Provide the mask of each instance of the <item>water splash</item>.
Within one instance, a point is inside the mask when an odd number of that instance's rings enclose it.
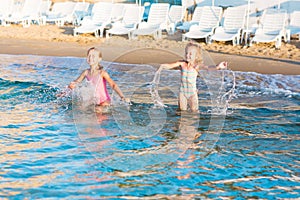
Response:
[[[228,110],[230,107],[230,103],[232,99],[236,96],[235,92],[236,86],[236,80],[235,73],[232,71],[230,70],[226,72],[224,71],[221,72],[221,84],[219,90],[217,90],[215,95],[213,95],[217,97],[216,98],[212,100],[214,106],[212,108],[209,112],[210,113],[218,115],[224,115],[229,114],[228,111]],[[230,82],[226,82],[225,78],[226,76],[226,79],[231,79],[229,78],[233,79],[228,81]]]
[[[160,71],[158,71],[160,70],[156,71],[152,82],[148,83],[150,84],[150,92],[153,103],[154,101],[154,106],[157,107],[167,107],[163,102],[159,95],[158,91],[159,87],[160,77]]]

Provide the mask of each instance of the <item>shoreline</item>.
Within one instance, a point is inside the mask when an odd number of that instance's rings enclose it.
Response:
[[[159,40],[155,40],[151,37],[147,36],[133,40],[128,40],[127,37],[119,36],[114,36],[108,39],[104,38],[97,38],[90,34],[85,35],[81,35],[74,37],[72,34],[72,27],[58,27],[54,25],[38,26],[32,26],[25,28],[13,25],[9,27],[0,27],[0,54],[25,55],[53,56],[66,57],[85,57],[87,49],[94,46],[98,48],[102,51],[104,61],[137,64],[157,63],[156,64],[173,62],[183,58],[186,42],[181,42],[181,33],[170,35],[163,34],[163,39]],[[251,47],[233,46],[229,43],[215,43],[208,45],[200,41],[196,41],[207,51],[214,62],[216,64],[222,61],[228,61],[230,69],[234,71],[253,72],[264,74],[300,75],[300,41],[293,40],[291,44],[284,44],[281,50],[275,50],[271,44],[259,44]]]
[[[74,43],[66,42],[36,41],[38,40],[16,40],[10,39],[5,41],[3,40],[0,41],[0,54],[23,55],[51,56],[66,57],[80,57],[84,58],[88,48],[95,46],[99,48],[103,53],[103,60],[110,62],[117,62],[135,64],[162,63],[173,62],[182,58],[183,53],[183,49],[178,49],[146,48],[138,48],[118,47],[101,45],[101,43],[92,45],[82,45]],[[234,71],[251,72],[255,72],[265,74],[300,75],[300,61],[287,59],[275,58],[247,55],[235,55],[221,52],[217,52],[208,50],[211,57],[216,64],[224,60],[229,61],[229,69]],[[155,63],[153,60],[155,57]]]

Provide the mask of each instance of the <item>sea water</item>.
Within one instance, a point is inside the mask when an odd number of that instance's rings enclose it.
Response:
[[[180,72],[176,70],[163,70],[159,76],[155,74],[156,68],[150,65],[137,65],[103,62],[105,68],[127,97],[131,99],[131,104],[122,102],[111,89],[113,108],[109,114],[98,114],[93,111],[93,93],[85,82],[73,91],[67,91],[66,86],[79,75],[81,71],[87,67],[85,59],[72,57],[47,57],[23,55],[0,55],[0,160],[0,198],[7,197],[17,199],[55,198],[78,199],[94,198],[125,199],[131,198],[144,199],[181,198],[185,199],[206,198],[300,198],[299,154],[300,75],[267,75],[250,72],[236,72],[226,71],[213,73],[201,72],[197,82],[199,93],[200,113],[177,113],[177,103]],[[62,97],[56,97],[63,91],[68,92]]]

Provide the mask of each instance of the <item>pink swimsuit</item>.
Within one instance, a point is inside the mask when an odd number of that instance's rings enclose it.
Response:
[[[98,74],[100,75],[94,76],[86,75],[86,77],[87,81],[91,83],[95,88],[95,89],[96,104],[100,104],[99,105],[104,102],[111,101],[111,99],[107,90],[106,84],[106,80],[101,76],[101,73]]]

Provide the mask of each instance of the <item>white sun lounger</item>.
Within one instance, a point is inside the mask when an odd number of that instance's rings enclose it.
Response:
[[[85,17],[82,22],[82,25],[73,29],[74,36],[75,36],[81,33],[94,33],[96,37],[103,37],[103,34],[105,27],[106,29],[111,22],[112,10],[112,3],[101,2],[97,2],[93,7],[92,12],[92,16],[90,17]]]
[[[64,22],[72,23],[73,21],[74,10],[76,3],[74,2],[58,2],[54,3],[51,11],[46,14],[46,22],[54,22],[56,25],[61,26],[62,26],[66,23]]]
[[[123,16],[122,20],[113,24],[111,29],[107,30],[106,34],[106,38],[108,38],[112,35],[128,35],[129,40],[131,37],[131,32],[136,29],[137,26],[142,20],[143,15],[144,11],[144,7],[139,6],[135,5],[129,5],[131,6],[126,6],[124,15]]]
[[[176,29],[184,32],[189,31],[190,27],[193,25],[199,25],[200,17],[201,19],[202,9],[204,7],[196,7],[192,16],[192,17],[191,21],[187,21],[183,22],[183,24],[177,27],[176,28]]]
[[[73,15],[73,25],[79,25],[81,24],[81,20],[86,16],[88,15],[88,11],[90,4],[91,3],[85,2],[76,2]]]
[[[168,15],[168,23],[166,29],[168,33],[169,34],[171,35],[175,33],[175,29],[181,24],[182,24],[184,16],[184,11],[185,13],[184,7],[179,5],[172,5],[170,8]]]
[[[233,46],[240,44],[240,40],[242,32],[242,31],[245,27],[246,15],[246,9],[238,7],[231,7],[227,8],[224,14],[224,22],[222,26],[217,28],[211,38],[211,41],[232,41]]]
[[[250,40],[250,47],[254,43],[260,43],[258,42],[266,43],[275,42],[275,46],[277,49],[280,48],[282,39],[286,37],[286,28],[285,30],[287,15],[286,11],[280,10],[266,10],[263,16],[262,20],[261,25],[256,31],[253,38],[251,39]]]
[[[40,21],[39,11],[42,1],[43,0],[25,0],[25,1],[19,12],[14,12],[10,15],[4,19],[6,23],[20,23],[24,26],[22,27],[27,27],[31,25],[32,22],[39,23]]]
[[[112,7],[112,11],[111,20],[112,22],[116,22],[121,20],[124,14],[125,10],[125,4],[121,3],[114,3]]]
[[[14,0],[0,0],[0,17],[1,25],[6,25],[5,18],[9,17],[9,16],[12,12],[12,8]]]
[[[39,11],[40,20],[39,24],[40,22],[40,25],[45,25],[46,23],[47,13],[51,12],[50,11],[51,3],[53,2],[49,1],[42,1]]]
[[[183,41],[187,39],[188,38],[194,39],[198,39],[205,38],[206,43],[208,43],[210,38],[214,31],[219,25],[222,14],[222,7],[204,6],[202,9],[202,13],[200,18],[199,25],[192,25],[190,28],[189,32],[186,33],[182,35],[182,39]]]
[[[134,40],[137,36],[142,35],[153,35],[154,39],[158,39],[162,37],[162,28],[160,27],[166,26],[168,18],[169,4],[167,3],[153,3],[150,8],[147,22],[142,22],[139,24],[137,29],[132,32],[132,37]]]
[[[298,35],[298,39],[300,40],[300,11],[294,11],[294,12],[290,14],[290,22],[287,28],[287,41],[290,42],[291,36],[294,35]]]

